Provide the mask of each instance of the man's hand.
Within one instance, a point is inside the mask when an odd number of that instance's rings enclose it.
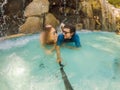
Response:
[[[65,25],[64,23],[61,23],[60,28],[63,29]]]

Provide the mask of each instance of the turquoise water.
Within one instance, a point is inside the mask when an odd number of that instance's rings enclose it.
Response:
[[[82,46],[79,50],[71,49],[64,47],[61,48],[61,55],[63,59],[63,63],[65,64],[64,71],[65,71],[70,82],[74,90],[120,90],[120,36],[115,34],[116,33],[104,32],[79,32],[80,37]],[[33,35],[25,36],[23,37],[5,40],[0,42],[0,90],[65,90],[65,88],[60,70],[60,68],[56,61],[56,53],[54,52],[48,56],[45,52],[41,47],[40,43],[39,42],[39,34],[35,34]]]

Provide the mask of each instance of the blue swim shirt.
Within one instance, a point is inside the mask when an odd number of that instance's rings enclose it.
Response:
[[[81,47],[80,39],[78,35],[78,34],[75,33],[72,37],[71,39],[64,39],[64,35],[62,33],[58,35],[57,44],[59,46],[65,42],[73,42],[74,43],[76,47]]]

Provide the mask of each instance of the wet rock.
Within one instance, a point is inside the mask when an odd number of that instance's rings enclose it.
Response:
[[[13,16],[17,14],[15,13],[22,11],[23,9],[23,4],[24,6],[23,1],[17,0],[7,0],[7,1],[3,8],[4,8],[4,14],[8,15],[9,16]],[[5,1],[6,0],[4,0],[4,1]]]

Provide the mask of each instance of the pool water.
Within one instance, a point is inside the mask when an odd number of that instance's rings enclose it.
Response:
[[[91,32],[85,31],[87,32],[78,32],[80,36],[82,47],[78,50],[65,47],[61,47],[61,54],[63,61],[64,66],[64,70],[70,83],[74,90],[120,90],[120,36],[110,32]],[[65,88],[64,84],[58,63],[56,61],[56,52],[54,52],[50,55],[46,54],[44,50],[41,46],[39,42],[39,34],[33,34],[35,35],[24,36],[22,37],[5,40],[0,42],[0,90],[65,90]],[[48,48],[49,48],[53,46],[48,46]]]

